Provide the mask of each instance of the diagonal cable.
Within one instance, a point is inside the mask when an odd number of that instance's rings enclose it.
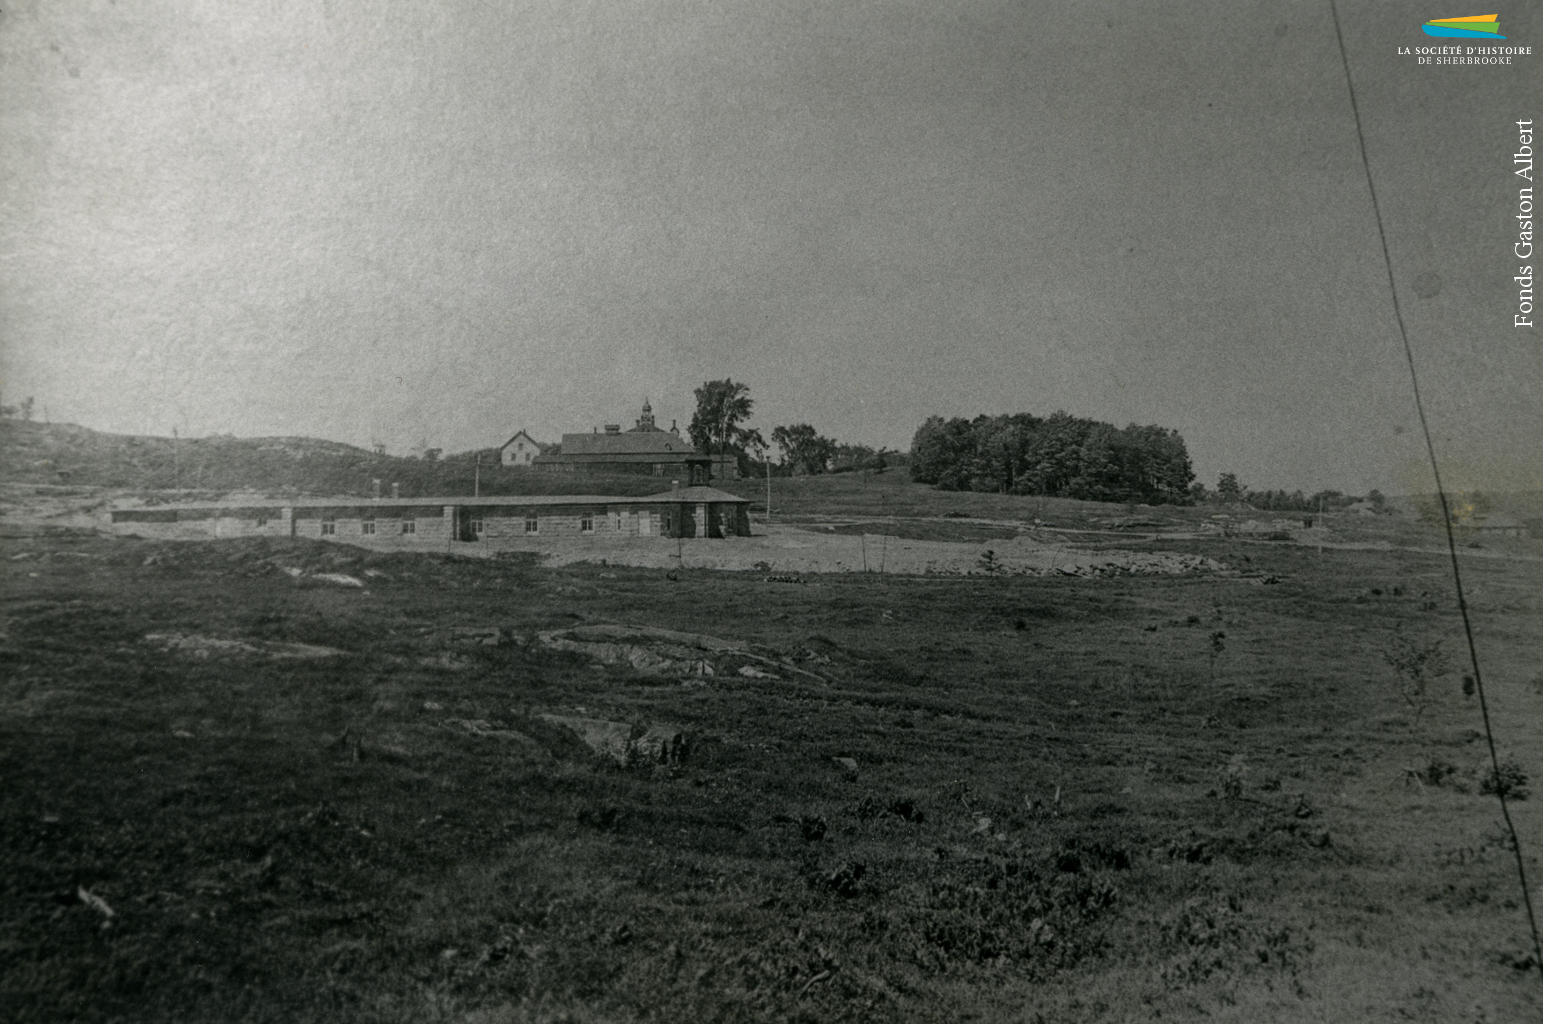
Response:
[[[1378,231],[1394,311],[1412,384],[1415,405],[1431,465],[1444,526],[1459,610],[1463,625],[1492,768],[1498,783],[1502,777],[1470,618],[1465,598],[1447,497],[1442,483],[1433,442],[1420,391],[1418,377],[1395,282],[1384,224],[1370,167],[1356,95],[1335,0],[1329,1],[1356,130],[1358,144]],[[1535,963],[1543,979],[1543,947],[1529,889],[1519,838],[1512,820],[1502,783],[1496,785],[1496,793],[1510,841],[1534,947]]]

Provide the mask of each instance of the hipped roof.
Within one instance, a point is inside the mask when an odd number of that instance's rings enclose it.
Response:
[[[601,465],[610,463],[647,465],[652,464],[686,463],[694,461],[707,462],[708,458],[688,448],[682,451],[668,452],[643,452],[629,453],[617,452],[573,454],[566,451],[545,452],[534,460],[546,464],[568,463]]]

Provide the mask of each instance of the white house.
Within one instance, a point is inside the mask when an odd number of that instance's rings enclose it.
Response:
[[[533,459],[544,451],[548,446],[536,441],[525,430],[521,430],[508,440],[500,449],[502,466],[529,468]]]

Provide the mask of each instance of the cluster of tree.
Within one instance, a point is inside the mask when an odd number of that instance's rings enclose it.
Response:
[[[1386,498],[1379,490],[1373,490],[1364,496],[1349,495],[1337,490],[1322,490],[1309,495],[1300,490],[1289,492],[1282,489],[1249,489],[1241,485],[1235,473],[1221,473],[1214,491],[1197,482],[1191,486],[1191,495],[1196,503],[1209,503],[1225,505],[1245,505],[1260,511],[1338,511],[1363,502],[1370,502],[1378,512],[1386,510]]]
[[[771,432],[771,446],[757,429],[743,426],[753,411],[754,401],[750,396],[748,385],[728,379],[706,382],[695,390],[696,408],[687,433],[696,449],[716,456],[720,454],[735,457],[741,474],[759,476],[769,471],[779,475],[836,473],[857,471],[882,472],[895,461],[896,453],[863,445],[842,443],[823,435],[807,422],[775,427]],[[780,451],[780,460],[773,464],[768,456],[772,444]]]
[[[891,465],[896,454],[882,447],[876,449],[866,445],[845,443],[820,435],[809,423],[775,427],[771,438],[781,451],[779,470],[783,475],[858,472],[882,473]]]
[[[954,418],[931,417],[915,432],[910,453],[910,477],[945,490],[969,490],[1042,495],[1104,501],[1182,504],[1191,502],[1190,485],[1195,476],[1185,443],[1177,431],[1133,424],[1121,430],[1109,424],[1058,412],[1047,418],[1024,414]]]

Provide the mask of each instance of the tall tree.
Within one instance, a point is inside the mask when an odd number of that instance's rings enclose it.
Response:
[[[795,424],[788,426],[777,426],[772,433],[772,440],[781,449],[783,465],[808,474],[825,473],[837,447],[835,442],[822,436],[810,424]]]
[[[910,472],[913,480],[934,485],[943,490],[968,490],[972,463],[976,460],[976,441],[970,421],[958,417],[948,420],[933,415],[925,421],[912,438]]]
[[[726,378],[720,381],[707,381],[695,390],[696,410],[688,428],[688,435],[693,445],[703,453],[714,454],[733,445],[737,452],[748,433],[739,425],[750,417],[753,406],[748,385]]]

